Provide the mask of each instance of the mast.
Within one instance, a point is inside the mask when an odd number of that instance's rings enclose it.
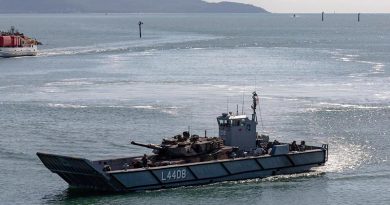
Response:
[[[251,107],[253,111],[252,117],[252,121],[255,121],[257,125],[257,120],[256,109],[258,101],[258,96],[255,90],[252,94],[253,103]]]
[[[10,31],[11,35],[14,35],[15,33],[15,27],[13,26],[12,25]]]

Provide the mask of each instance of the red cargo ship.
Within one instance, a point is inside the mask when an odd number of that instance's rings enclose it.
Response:
[[[38,50],[36,45],[40,44],[38,41],[27,36],[22,33],[18,32],[14,27],[11,27],[10,31],[6,32],[4,32],[0,31],[0,57],[8,57],[29,56],[33,56],[37,55]]]

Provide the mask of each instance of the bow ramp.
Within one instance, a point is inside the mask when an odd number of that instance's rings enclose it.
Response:
[[[101,169],[95,165],[89,160],[81,158],[71,157],[51,154],[41,153],[38,152],[37,155],[45,166],[52,172],[57,174],[68,183],[70,187],[86,189],[105,191],[121,191],[120,184],[114,181],[105,173]]]

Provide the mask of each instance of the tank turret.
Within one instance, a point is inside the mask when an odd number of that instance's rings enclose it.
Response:
[[[161,146],[152,144],[148,144],[136,143],[138,142],[131,141],[131,144],[147,148],[157,150],[162,150],[163,148]]]
[[[160,145],[148,144],[137,143],[132,140],[131,144],[144,147],[146,148],[153,149],[155,154],[159,157],[164,158],[176,158],[189,157],[193,157],[215,153],[216,153],[224,147],[222,139],[215,137],[214,138],[200,137],[198,135],[194,135],[190,136],[188,132],[183,132],[183,135],[177,135],[171,138],[164,139]]]

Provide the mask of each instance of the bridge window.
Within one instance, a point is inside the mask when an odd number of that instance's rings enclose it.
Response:
[[[231,121],[229,120],[224,119],[220,119],[219,121],[218,119],[218,124],[221,126],[230,126]]]
[[[233,120],[232,123],[233,126],[245,126],[245,119],[235,119],[237,120]]]

